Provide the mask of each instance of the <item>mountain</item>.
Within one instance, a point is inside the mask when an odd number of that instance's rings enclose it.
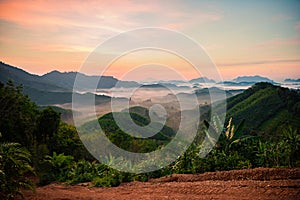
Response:
[[[278,86],[273,85],[269,83],[257,83],[250,88],[239,94],[235,96],[231,97],[227,99],[227,120],[232,116],[234,124],[238,124],[241,120],[245,119],[245,132],[265,135],[272,134],[279,134],[283,131],[280,129],[290,126],[295,127],[299,132],[300,128],[300,94],[299,92]]]
[[[288,78],[283,81],[285,82],[300,82],[300,78],[298,79],[292,79]]]
[[[255,84],[257,82],[238,82],[228,81],[224,81],[219,83],[225,85],[230,86],[250,86]]]
[[[168,83],[155,83],[153,84],[145,84],[141,86],[141,88],[150,89],[155,89],[153,88],[160,89],[175,88],[187,89],[191,88],[188,86],[177,86],[176,84]]]
[[[41,79],[57,85],[61,87],[64,87],[69,89],[72,90],[77,75],[78,86],[79,85],[82,90],[95,88],[95,86],[99,89],[106,89],[116,87],[114,86],[121,87],[137,87],[140,85],[136,82],[130,81],[121,81],[111,76],[88,76],[84,74],[76,72],[62,72],[64,73],[55,70],[42,76]]]
[[[269,79],[270,78],[264,77],[262,77],[257,75],[255,76],[240,76],[232,80],[232,82],[239,83],[243,83],[241,82],[247,83],[245,82],[253,83],[264,82],[275,83],[274,81]]]
[[[117,83],[117,87],[136,87],[140,85],[136,82],[130,81],[121,81],[111,76],[88,76],[80,73],[74,72],[65,72],[53,71],[42,76],[31,74],[23,70],[13,66],[0,62],[0,82],[6,83],[8,80],[12,80],[15,85],[23,85],[24,94],[27,94],[33,101],[39,105],[47,105],[68,103],[72,102],[72,95],[73,85],[77,74],[79,78],[78,83],[81,87],[78,89],[86,90],[95,88],[95,84],[99,88],[113,88]],[[109,97],[106,96],[96,95],[96,102],[100,103],[102,102],[106,102]],[[80,96],[89,95],[91,94],[76,94]],[[98,79],[102,80],[98,84]]]
[[[17,85],[18,85],[22,84],[24,87],[29,88],[33,88],[38,90],[57,91],[62,91],[67,89],[64,87],[59,86],[54,83],[50,82],[46,80],[42,81],[40,76],[32,74],[29,73],[23,70],[13,66],[0,62],[0,81],[4,83],[5,83],[9,80],[11,80]]]
[[[136,82],[132,81],[122,81],[115,78],[111,76],[89,76],[81,73],[75,72],[60,72],[56,70],[48,73],[41,76],[31,74],[23,70],[13,66],[0,62],[0,81],[5,83],[9,80],[13,80],[17,84],[22,84],[26,87],[28,87],[40,90],[55,91],[63,91],[67,90],[72,91],[75,80],[77,75],[77,78],[81,89],[94,89],[96,84],[98,88],[111,88],[116,86],[119,87],[137,87],[141,85]],[[101,81],[98,83],[99,79]]]
[[[217,82],[212,79],[210,79],[206,77],[201,77],[193,79],[192,79],[188,82],[193,83],[214,83]]]
[[[221,94],[225,93],[227,95],[232,96],[232,95],[229,91],[225,91],[219,88],[215,87],[210,87],[212,88],[204,88],[195,90],[195,94],[198,95],[208,94],[213,93],[221,93]]]
[[[39,90],[28,87],[24,87],[23,89],[23,93],[28,95],[32,101],[39,105],[51,105],[60,104],[71,103],[72,101],[72,97],[73,93],[68,91],[54,91],[56,92],[49,91]],[[86,93],[82,94],[76,93],[75,94],[82,98],[85,98],[91,95],[95,98],[95,103],[97,104],[104,103],[110,101],[111,97],[103,95],[95,95],[91,93]]]

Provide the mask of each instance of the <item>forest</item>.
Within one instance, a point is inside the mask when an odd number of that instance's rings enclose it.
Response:
[[[186,173],[190,174],[225,170],[254,168],[261,167],[300,167],[300,124],[300,96],[299,91],[291,90],[267,83],[258,83],[238,95],[232,97],[227,100],[227,113],[225,127],[216,127],[219,119],[215,118],[209,121],[207,117],[202,118],[197,135],[194,141],[183,155],[170,165],[159,170],[152,172],[137,174],[123,172],[110,168],[96,160],[84,147],[74,126],[61,121],[61,114],[51,107],[40,107],[31,101],[28,96],[24,95],[22,85],[15,85],[11,80],[6,83],[0,83],[0,199],[13,199],[17,196],[22,196],[22,188],[34,190],[35,186],[29,178],[36,175],[39,179],[39,185],[44,185],[57,181],[72,184],[87,182],[92,182],[94,187],[108,187],[117,186],[123,182],[138,181],[146,181],[151,178],[156,178],[171,174]],[[100,117],[96,122],[100,124],[109,140],[123,149],[134,152],[150,152],[167,144],[176,134],[172,128],[164,126],[162,130],[153,137],[145,139],[137,139],[120,130],[113,118],[112,112]],[[209,126],[215,129],[221,128],[223,131],[214,149],[204,159],[199,156],[202,142]],[[137,107],[130,110],[131,116],[136,124],[144,126],[149,123],[147,108]],[[92,133],[94,121],[82,125],[83,130]],[[206,112],[203,116],[210,116],[209,109],[202,107]],[[109,157],[110,162],[114,162],[116,158]]]

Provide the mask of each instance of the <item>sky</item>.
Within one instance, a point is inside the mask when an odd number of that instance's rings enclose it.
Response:
[[[0,61],[23,69],[31,73],[41,75],[53,70],[66,71],[79,71],[86,59],[95,48],[106,40],[129,30],[146,27],[160,27],[183,33],[201,45],[215,64],[222,78],[226,80],[245,75],[261,75],[277,80],[282,80],[286,78],[300,78],[300,1],[287,0],[241,1],[230,0],[218,1],[155,1],[109,1],[81,0],[69,1],[61,0],[46,1],[0,0]],[[118,78],[129,79],[148,79],[154,76],[160,79],[173,79],[183,74],[187,78],[195,78],[199,76],[192,67],[177,57],[164,52],[159,54],[142,52],[131,54],[115,62],[111,69],[106,71],[106,75],[112,75]],[[179,66],[177,72],[170,75],[174,65]],[[89,73],[97,75],[97,71]],[[146,59],[144,55],[150,55]],[[197,56],[197,52],[193,53]]]

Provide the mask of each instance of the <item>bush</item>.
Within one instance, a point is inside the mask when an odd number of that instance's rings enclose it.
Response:
[[[65,182],[67,181],[69,177],[69,173],[70,173],[74,164],[75,164],[73,156],[67,156],[63,154],[61,154],[57,155],[54,151],[53,156],[47,156],[42,164],[39,174],[40,176],[40,184],[43,185],[48,184],[54,181],[58,181]]]
[[[0,146],[0,190],[1,188],[0,195],[0,199],[15,199],[17,195],[23,197],[21,190],[22,188],[26,189],[30,189],[34,191],[34,185],[29,179],[25,178],[25,173],[29,172],[34,174],[33,169],[30,165],[31,161],[30,159],[31,155],[27,149],[23,148],[20,144],[16,143],[1,143]]]
[[[120,185],[120,184],[123,180],[123,177],[121,172],[111,169],[105,173],[100,177],[98,177],[94,178],[93,182],[94,186],[99,187],[112,187]]]

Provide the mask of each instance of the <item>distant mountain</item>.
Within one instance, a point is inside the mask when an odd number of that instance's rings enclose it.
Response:
[[[154,88],[160,89],[175,88],[185,88],[189,89],[191,87],[185,86],[178,86],[174,84],[170,83],[159,83],[155,84],[146,84],[141,86],[141,88],[147,88],[156,89]]]
[[[117,87],[136,87],[140,85],[136,82],[130,81],[121,81],[111,76],[88,76],[80,73],[74,72],[65,72],[53,71],[42,76],[31,74],[23,70],[13,66],[0,62],[0,81],[5,83],[9,80],[13,80],[14,84],[18,85],[22,84],[24,93],[28,95],[31,99],[39,105],[47,105],[68,103],[72,102],[72,95],[73,85],[77,74],[79,78],[78,81],[80,88],[78,89],[86,90],[95,88],[96,85],[98,89],[99,88],[113,88],[117,83]],[[96,95],[96,103],[100,103],[106,101],[109,97],[106,96]],[[78,94],[79,96],[90,95],[92,94]],[[98,79],[101,81],[98,84]]]
[[[228,86],[251,86],[255,84],[257,82],[240,82],[226,81],[222,81],[224,82],[219,82],[219,84],[222,84]]]
[[[207,88],[199,89],[195,90],[195,94],[200,95],[214,93],[225,93],[230,96],[232,96],[232,95],[229,91],[225,91],[219,88],[215,87],[210,87],[212,88]]]
[[[26,87],[28,87],[40,90],[55,91],[63,91],[67,90],[72,91],[76,76],[79,82],[78,85],[80,85],[80,89],[94,89],[96,84],[98,89],[109,88],[115,87],[117,84],[117,87],[137,87],[140,85],[136,82],[132,81],[121,81],[111,76],[88,76],[81,73],[75,72],[60,72],[56,70],[43,75],[43,76],[34,75],[16,67],[0,62],[0,81],[5,83],[10,79],[14,81],[14,83],[18,84],[22,84]],[[101,81],[98,83],[99,79]]]
[[[232,80],[232,82],[240,83],[244,83],[248,82],[249,83],[253,83],[264,82],[275,83],[274,81],[266,77],[262,77],[257,75],[255,76],[240,76]]]
[[[212,79],[210,79],[206,77],[201,77],[199,78],[192,79],[188,82],[193,83],[215,83],[216,81]]]
[[[63,91],[67,89],[64,87],[59,86],[51,82],[44,80],[46,81],[41,80],[41,77],[37,75],[31,74],[23,70],[13,66],[0,62],[0,81],[4,83],[5,83],[9,80],[12,80],[16,85],[20,85],[21,83],[24,87],[33,88],[34,88],[38,90],[57,91]]]
[[[163,81],[165,80],[161,80],[157,82],[160,83],[164,83],[165,84],[166,83],[177,84],[188,83],[186,81],[180,80],[169,80]]]
[[[46,74],[41,77],[41,79],[57,85],[61,87],[65,87],[71,90],[73,89],[73,86],[77,75],[78,86],[79,85],[82,90],[87,89],[91,89],[95,88],[96,85],[98,89],[102,89],[107,88],[105,89],[116,87],[114,86],[121,87],[137,87],[140,85],[136,82],[130,81],[120,81],[117,79],[111,76],[88,76],[84,74],[76,72],[64,72],[64,73],[57,71],[53,71],[51,72]]]
[[[288,78],[283,81],[285,82],[300,82],[300,78],[298,79],[292,79]]]
[[[296,91],[290,90],[286,88],[275,86],[269,83],[258,83],[253,86],[242,93],[227,99],[227,119],[232,117],[235,124],[239,123],[243,119],[245,119],[245,132],[250,133],[256,133],[264,135],[273,134],[282,134],[282,128],[285,128],[289,125],[294,127],[300,130],[300,93]]]
[[[70,91],[54,91],[56,92],[40,90],[28,87],[24,87],[23,89],[23,93],[28,95],[32,101],[39,105],[51,105],[60,104],[71,103],[72,101],[72,97],[73,93]],[[89,97],[87,96],[92,95],[95,99],[95,103],[97,104],[104,103],[110,101],[111,98],[109,96],[101,95],[96,95],[89,93],[82,94],[76,93],[79,97],[84,98]]]

